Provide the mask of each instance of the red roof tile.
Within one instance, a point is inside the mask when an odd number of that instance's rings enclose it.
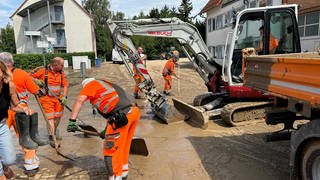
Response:
[[[222,0],[209,0],[209,1],[200,12],[199,14],[200,14],[204,13],[213,8],[217,7],[221,4]]]

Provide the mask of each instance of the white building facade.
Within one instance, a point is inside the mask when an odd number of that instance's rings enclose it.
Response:
[[[11,17],[14,29],[17,54],[33,54],[57,52],[65,53],[78,52],[96,52],[96,44],[92,18],[89,13],[82,8],[75,0],[25,0]]]

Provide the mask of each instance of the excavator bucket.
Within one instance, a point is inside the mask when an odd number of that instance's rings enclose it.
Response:
[[[154,109],[153,110],[154,114],[163,121],[167,124],[171,124],[172,123],[184,121],[184,115],[183,115],[176,110],[173,106],[168,104],[169,103],[164,103],[158,110]]]
[[[207,128],[208,124],[209,117],[205,110],[200,108],[195,107],[184,102],[175,98],[172,98],[174,106],[178,111],[184,115],[185,115],[185,119],[189,121],[190,123],[205,129]]]

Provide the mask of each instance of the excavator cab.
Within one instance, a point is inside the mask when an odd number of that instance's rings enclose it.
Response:
[[[233,44],[233,50],[227,50],[231,53],[224,56],[229,57],[233,57],[226,61],[226,67],[231,67],[230,74],[228,74],[226,80],[230,79],[229,85],[243,83],[242,70],[242,49],[247,48],[254,48],[257,54],[259,55],[278,54],[295,53],[301,52],[300,41],[296,19],[296,15],[295,11],[296,6],[292,5],[292,8],[285,7],[263,8],[257,8],[244,10],[240,12],[234,29],[234,39],[230,46],[231,49]]]

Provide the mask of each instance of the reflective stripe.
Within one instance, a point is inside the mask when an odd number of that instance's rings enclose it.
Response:
[[[40,164],[39,158],[36,156],[35,157],[24,161],[24,166],[26,170],[32,170],[38,168]]]
[[[48,85],[48,88],[51,90],[56,91],[58,91],[62,88],[59,86],[52,86]]]
[[[305,91],[316,94],[320,94],[320,89],[318,88],[313,87],[309,86],[307,86],[291,83],[286,82],[282,81],[275,80],[271,80],[270,84],[271,84],[284,87],[297,90],[301,91]]]
[[[124,164],[122,167],[123,170],[128,170],[128,164]]]
[[[139,63],[135,66],[138,67],[140,69],[146,69],[144,65]]]
[[[110,87],[104,82],[100,80],[97,80],[97,82],[106,89],[106,92],[102,93],[95,104],[95,107],[98,109],[100,109],[99,106],[100,108],[100,104],[103,98],[107,95],[111,93],[115,92],[115,89],[111,87]],[[112,97],[108,102],[103,109],[102,113],[103,112],[104,113],[107,111],[104,109],[108,108],[109,104],[107,104],[114,100],[114,98],[117,98],[118,96],[119,95]]]
[[[51,113],[46,113],[47,118],[48,117],[50,117],[54,116],[55,113],[53,112]]]
[[[110,99],[107,103],[103,109],[102,113],[103,111],[103,113],[107,113],[108,107],[109,109],[109,104],[117,98],[120,96],[117,95],[115,96],[114,96],[111,98]]]
[[[63,111],[59,111],[61,112],[55,112],[55,115],[63,115]]]
[[[24,99],[20,99],[19,102],[19,103],[23,103],[28,104],[29,102],[29,101]]]
[[[26,97],[27,96],[29,92],[28,91],[24,91],[24,92],[17,93],[17,94],[20,99]]]

